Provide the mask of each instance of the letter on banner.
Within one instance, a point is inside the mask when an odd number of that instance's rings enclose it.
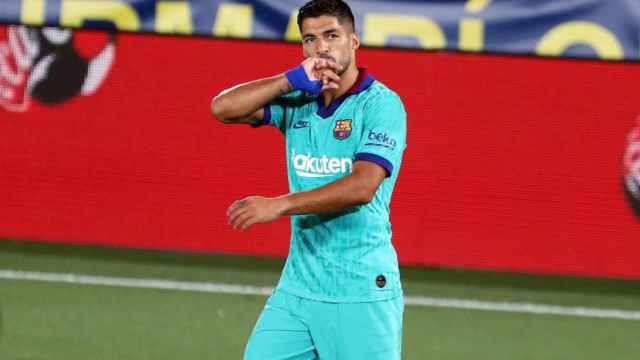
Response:
[[[116,0],[95,0],[91,1],[77,0],[62,0],[60,22],[61,26],[74,27],[81,27],[85,20],[96,20],[109,21],[114,23],[117,29],[127,31],[139,31],[140,26],[140,22],[136,12],[130,5],[122,1]]]
[[[484,39],[484,22],[480,19],[461,19],[459,26],[459,42],[458,46],[461,50],[472,51],[480,51],[483,49]],[[480,12],[490,5],[491,0],[468,0],[465,6],[465,11],[467,11],[475,14]]]
[[[297,22],[298,9],[296,9],[292,11],[287,28],[285,35],[285,40],[290,41],[301,41],[301,36],[299,28]]]
[[[46,7],[46,3],[45,0],[22,0],[21,15],[20,23],[27,25],[40,25],[44,24]]]
[[[222,3],[219,7],[215,21],[213,32],[214,36],[227,37],[235,37],[248,38],[251,34],[253,18],[253,9],[251,5],[245,4],[226,4]]]
[[[624,58],[624,52],[622,47],[613,33],[603,26],[597,23],[582,21],[574,21],[565,23],[557,26],[548,31],[539,42],[536,49],[537,55],[558,56],[562,55],[565,50],[571,46],[581,44],[587,45],[593,48],[600,58],[614,60]]]
[[[444,33],[440,27],[429,18],[417,16],[369,14],[365,16],[364,27],[364,43],[368,45],[381,46],[385,45],[386,38],[393,35],[402,36],[408,36],[417,38],[423,48],[444,48],[446,45],[446,39]]]
[[[190,2],[162,1],[158,1],[156,9],[156,14],[155,25],[156,32],[167,34],[175,33],[184,34],[193,34],[193,26],[191,16]]]

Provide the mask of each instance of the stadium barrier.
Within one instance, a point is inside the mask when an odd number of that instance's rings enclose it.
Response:
[[[277,130],[221,125],[208,112],[212,95],[233,84],[280,72],[302,60],[299,45],[273,42],[62,30],[0,26],[1,71],[0,90],[4,95],[0,103],[0,237],[41,241],[272,256],[285,256],[288,249],[288,220],[254,227],[247,233],[233,231],[226,223],[225,210],[232,201],[253,194],[272,196],[287,192],[283,138]],[[635,158],[627,137],[640,110],[636,88],[640,70],[636,63],[591,61],[364,48],[358,52],[358,62],[400,94],[408,111],[408,147],[392,204],[393,240],[403,264],[609,277],[640,278],[640,224],[623,189],[625,150],[630,164]]]

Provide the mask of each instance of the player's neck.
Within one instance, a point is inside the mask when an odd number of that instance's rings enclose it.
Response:
[[[325,91],[322,94],[324,102],[325,107],[329,107],[332,101],[347,93],[354,85],[358,79],[359,71],[353,62],[350,67],[342,74],[340,83],[338,89]]]

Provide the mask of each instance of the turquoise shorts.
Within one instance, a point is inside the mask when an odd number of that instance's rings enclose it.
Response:
[[[309,359],[332,360],[395,360],[401,358],[402,321],[404,306],[402,295],[389,300],[360,303],[331,303],[316,301],[298,297],[276,289],[267,302],[248,341],[244,356],[245,360],[304,360]]]

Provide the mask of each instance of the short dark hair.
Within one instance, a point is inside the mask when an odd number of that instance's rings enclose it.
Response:
[[[351,26],[351,30],[355,32],[355,21],[354,16],[348,4],[341,0],[311,0],[301,7],[298,12],[297,21],[299,29],[302,32],[302,23],[304,19],[318,17],[325,15],[336,17],[342,25],[347,24]]]

